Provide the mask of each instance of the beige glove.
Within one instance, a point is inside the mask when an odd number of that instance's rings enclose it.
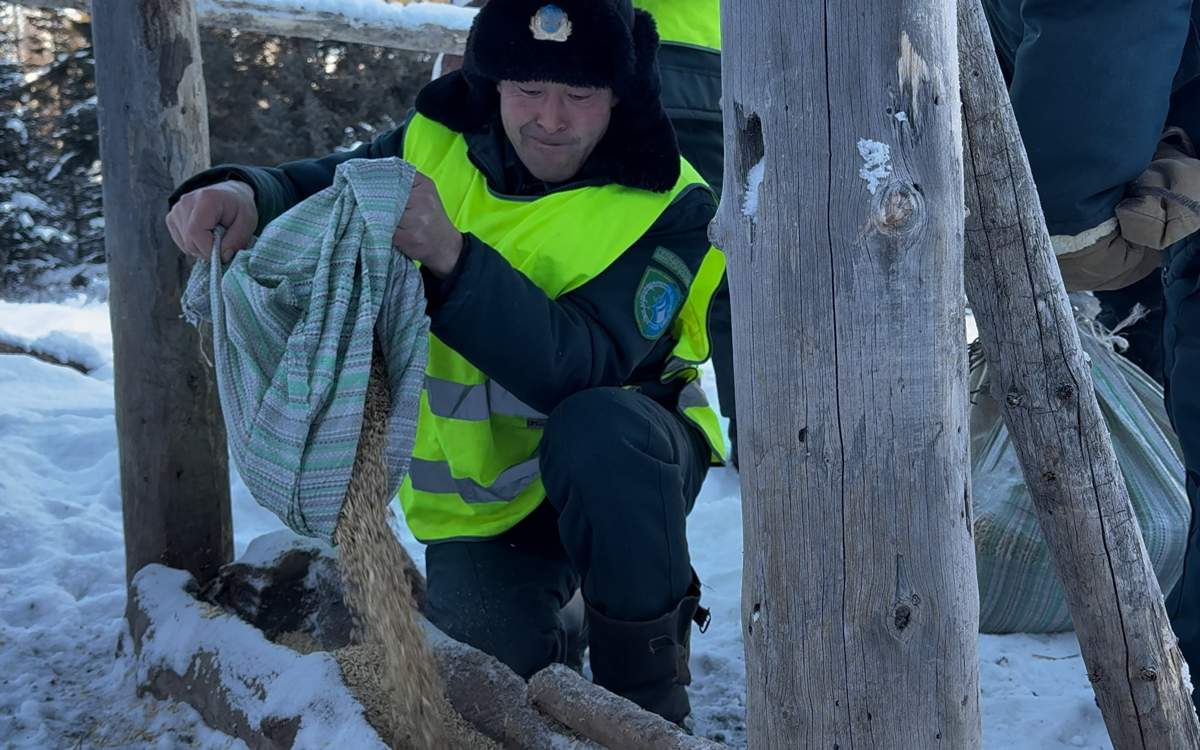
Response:
[[[1117,205],[1114,219],[1079,235],[1052,237],[1064,281],[1070,291],[1122,289],[1148,275],[1160,266],[1162,250],[1200,229],[1200,162],[1189,139],[1181,129],[1171,128],[1164,133],[1150,165],[1129,188],[1128,196]]]

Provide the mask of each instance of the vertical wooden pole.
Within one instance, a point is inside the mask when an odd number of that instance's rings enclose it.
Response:
[[[956,18],[953,0],[798,2],[794,0],[727,0],[722,4],[726,167],[722,206],[712,233],[729,258],[732,295],[745,533],[743,612],[748,671],[748,743],[755,748],[979,748],[980,740],[976,638],[978,610],[968,479],[966,353],[963,338],[963,202]]]
[[[172,187],[209,164],[207,113],[193,0],[94,0],[92,12],[103,170],[103,193],[115,366],[115,391],[128,577],[152,561],[187,570],[202,582],[208,580],[233,553],[226,445],[213,374],[203,359],[201,337],[180,315],[180,298],[189,267],[167,233],[164,220]]]
[[[966,284],[987,359],[995,401],[1001,405],[1043,532],[1061,578],[1085,664],[1115,749],[1200,748],[1200,731],[1183,673],[1183,660],[1170,627],[1159,586],[1143,544],[1124,480],[1094,391],[1091,374],[1056,262],[1019,132],[979,0],[959,0],[968,218],[966,225]]]

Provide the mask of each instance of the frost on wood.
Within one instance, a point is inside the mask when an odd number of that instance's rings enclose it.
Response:
[[[765,159],[761,159],[749,170],[742,206],[742,214],[753,219],[757,214],[759,202],[760,191],[765,172]]]
[[[859,171],[859,176],[867,182],[867,188],[872,195],[876,194],[879,187],[890,175],[892,170],[890,162],[890,147],[886,144],[872,140],[860,138],[857,143],[857,149],[865,162]]]

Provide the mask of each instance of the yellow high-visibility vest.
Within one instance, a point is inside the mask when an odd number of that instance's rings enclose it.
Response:
[[[717,51],[721,51],[720,5],[719,0],[634,0],[634,6],[649,12],[655,19],[661,42],[693,46]]]
[[[427,542],[496,536],[516,525],[545,499],[539,468],[539,446],[546,417],[520,401],[432,334],[411,468],[399,494],[408,525],[418,539]],[[553,299],[568,293],[600,274],[647,231],[679,196],[693,189],[709,189],[694,169],[683,160],[680,180],[665,194],[613,185],[565,190],[533,199],[499,197],[488,188],[485,176],[470,162],[464,136],[418,114],[405,130],[403,157],[434,182],[451,221],[461,231],[475,234]],[[662,380],[685,379],[678,409],[704,431],[718,461],[725,455],[719,422],[699,386],[697,367],[709,358],[708,309],[724,272],[724,256],[711,248],[694,277],[670,333],[677,342]]]

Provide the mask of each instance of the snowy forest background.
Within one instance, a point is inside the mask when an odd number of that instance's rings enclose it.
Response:
[[[0,2],[0,299],[27,301],[59,298],[77,292],[98,300],[106,299],[101,180],[93,51],[88,16],[75,11],[33,10]],[[327,153],[368,140],[403,117],[420,86],[429,79],[433,64],[432,55],[337,43],[200,28],[209,115],[212,164],[231,162],[269,164]]]

